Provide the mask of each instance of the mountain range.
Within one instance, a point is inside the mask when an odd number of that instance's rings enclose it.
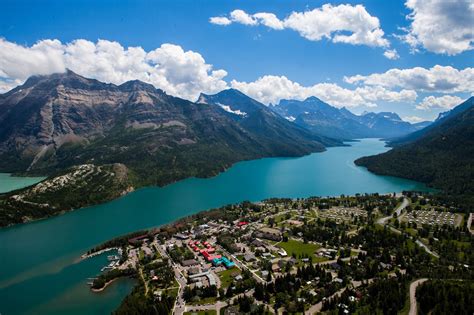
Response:
[[[391,138],[392,150],[381,155],[359,159],[355,162],[376,173],[404,177],[421,181],[455,194],[474,194],[474,111],[472,98],[449,112],[443,114],[433,123],[409,124],[394,113],[365,113],[357,116],[345,108],[336,108],[312,96],[304,101],[282,100],[276,105],[267,106],[232,88],[213,95],[201,94],[196,102],[171,96],[149,84],[139,81],[129,81],[118,86],[83,77],[71,71],[63,73],[31,77],[22,85],[0,96],[0,172],[49,175],[48,179],[40,184],[0,196],[1,213],[0,225],[7,225],[113,199],[138,187],[146,185],[163,185],[192,176],[205,177],[214,175],[238,161],[275,156],[298,156],[324,151],[326,147],[343,145],[344,140],[367,137]],[[47,199],[54,204],[45,206]]]
[[[328,137],[343,139],[370,138],[390,138],[399,137],[421,129],[428,125],[430,122],[424,122],[413,124],[402,120],[397,114],[389,112],[384,112],[376,113],[370,112],[359,115],[355,115],[344,107],[339,109],[328,104],[313,96],[302,101],[294,100],[282,100],[276,105],[272,106],[273,110],[287,119],[303,127]]]
[[[442,115],[432,124],[424,129],[393,141],[394,149],[382,154],[362,158],[355,161],[357,165],[366,166],[369,170],[378,174],[398,176],[424,182],[451,195],[467,196],[471,198],[470,205],[474,205],[474,96],[467,100],[452,110]]]
[[[235,90],[227,90],[213,96],[201,96],[209,102],[196,103],[168,95],[163,91],[141,81],[130,81],[118,86],[83,77],[71,71],[64,73],[31,77],[22,85],[0,96],[0,171],[48,175],[75,165],[90,163],[98,165],[120,163],[130,169],[130,178],[136,179],[138,185],[158,184],[163,185],[186,177],[214,175],[238,161],[273,156],[298,156],[325,150],[325,146],[340,145],[340,141],[322,137],[284,119],[256,101]],[[234,114],[217,103],[240,107],[246,115]]]

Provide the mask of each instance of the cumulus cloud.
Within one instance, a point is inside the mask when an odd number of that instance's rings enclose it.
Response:
[[[235,10],[230,13],[231,20],[234,22],[246,25],[257,25],[258,22],[257,21],[254,17],[246,13],[245,11],[241,10]]]
[[[246,25],[264,25],[272,29],[278,30],[289,29],[296,31],[303,37],[312,41],[319,41],[323,39],[328,39],[335,43],[344,43],[356,45],[365,45],[373,47],[381,47],[388,48],[390,45],[388,40],[384,36],[384,31],[380,28],[380,23],[378,18],[369,14],[363,5],[354,5],[343,4],[336,6],[329,4],[325,4],[321,7],[303,12],[293,12],[281,21],[274,13],[263,12],[249,14],[242,10],[236,10],[232,11],[227,19],[230,22],[238,23]],[[215,18],[210,18],[211,23],[223,25],[220,20],[215,20]],[[396,56],[391,52],[389,56]]]
[[[232,23],[232,21],[226,17],[211,17],[209,20],[210,23],[218,25],[228,25]]]
[[[257,13],[252,16],[256,19],[257,19],[258,23],[259,23],[268,27],[276,30],[280,30],[284,29],[284,23],[280,20],[279,20],[275,14],[271,13],[261,12],[262,13]]]
[[[474,2],[470,0],[407,0],[405,6],[412,11],[406,18],[411,22],[410,26],[406,29],[407,33],[401,36],[412,48],[415,52],[420,46],[432,52],[451,55],[455,55],[473,49],[474,37],[474,25],[473,21],[474,13]]]
[[[266,75],[252,82],[241,82],[234,80],[231,82],[231,86],[258,100],[264,104],[277,103],[282,99],[295,99],[302,100],[311,96],[315,96],[332,105],[338,107],[354,107],[358,106],[375,107],[375,102],[383,100],[384,101],[394,102],[407,101],[412,102],[416,100],[417,95],[415,91],[404,90],[400,91],[389,91],[381,87],[359,87],[353,90],[344,88],[336,84],[330,83],[321,83],[310,86],[303,86],[296,82],[292,81],[284,76],[278,76]]]
[[[356,75],[343,78],[345,81],[352,84],[363,84],[371,86],[381,86],[387,88],[399,88],[412,90],[445,93],[468,92],[474,91],[474,68],[467,68],[459,70],[450,66],[443,66],[437,65],[428,69],[420,67],[405,69],[391,69],[383,73],[378,73],[367,75]]]
[[[463,99],[457,96],[445,95],[444,95],[440,97],[430,96],[424,98],[421,103],[420,103],[415,107],[420,110],[440,109],[449,110],[460,104],[463,100]]]
[[[399,59],[399,55],[397,51],[395,50],[397,49],[389,49],[384,52],[384,56],[389,59],[392,60],[394,60]]]
[[[170,94],[193,100],[202,92],[209,93],[214,93],[226,88],[227,84],[223,79],[228,73],[223,70],[214,70],[199,53],[191,51],[184,51],[180,46],[171,44],[164,44],[154,50],[146,51],[140,47],[123,47],[119,43],[105,40],[100,40],[95,43],[90,41],[80,39],[64,44],[57,40],[43,40],[30,47],[18,45],[0,38],[0,89],[5,91],[21,83],[31,75],[64,72],[66,68],[85,76],[97,79],[101,81],[119,84],[129,80],[138,79],[152,84]]]

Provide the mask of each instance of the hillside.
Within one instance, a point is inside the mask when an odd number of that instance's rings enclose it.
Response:
[[[125,165],[136,174],[136,186],[147,185],[162,185],[191,176],[205,177],[214,175],[238,161],[273,156],[299,156],[324,150],[327,144],[341,144],[337,142],[326,142],[303,129],[280,118],[274,119],[265,115],[256,115],[238,122],[222,108],[214,105],[199,104],[171,96],[151,85],[138,81],[130,81],[119,86],[85,78],[70,71],[65,73],[31,77],[22,85],[3,95],[0,99],[0,171],[27,174],[38,174],[49,175],[76,165],[91,163],[98,165],[120,163]]]
[[[26,222],[35,219],[51,216],[60,212],[100,203],[116,198],[132,190],[131,181],[131,177],[127,168],[122,164],[118,164],[98,166],[91,164],[86,164],[74,167],[47,179],[33,186],[8,193],[0,195],[0,227],[12,224]]]
[[[417,130],[424,125],[416,126],[402,120],[397,114],[388,112],[374,113],[365,113],[361,115],[355,115],[345,108],[340,109],[332,106],[315,97],[310,97],[302,101],[294,100],[282,100],[276,105],[271,107],[274,111],[286,119],[314,132],[330,137],[340,139],[351,139],[372,137],[377,138],[389,138],[402,136]]]
[[[474,98],[472,97],[460,105],[450,113],[424,131],[411,136],[412,141],[399,146],[385,153],[376,156],[364,157],[355,161],[357,165],[366,166],[369,170],[378,174],[397,176],[421,181],[453,195],[474,196]]]

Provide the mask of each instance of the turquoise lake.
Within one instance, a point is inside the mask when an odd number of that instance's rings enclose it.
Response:
[[[0,173],[0,193],[2,193],[10,191],[28,186],[32,185],[44,179],[44,177],[18,177],[12,176],[9,174],[4,173]]]
[[[79,263],[79,256],[95,245],[122,234],[171,222],[179,218],[199,211],[245,200],[256,201],[272,197],[295,197],[352,195],[358,193],[387,193],[405,190],[426,190],[423,184],[403,179],[372,174],[365,169],[354,165],[353,161],[359,157],[383,152],[387,150],[383,142],[376,139],[365,139],[359,142],[352,142],[351,146],[330,148],[326,152],[313,154],[299,158],[269,158],[238,163],[225,172],[208,179],[191,178],[161,188],[155,187],[140,189],[119,199],[101,205],[70,212],[60,216],[0,230],[0,314],[107,314],[114,310],[133,285],[131,280],[119,280],[101,294],[91,293],[86,283],[88,277],[95,276],[106,262],[105,256],[98,256]]]

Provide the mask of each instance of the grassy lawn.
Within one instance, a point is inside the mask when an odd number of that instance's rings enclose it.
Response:
[[[286,251],[289,256],[293,256],[291,255],[295,254],[297,258],[303,255],[310,257],[313,256],[316,250],[320,248],[321,247],[315,244],[309,244],[311,243],[306,244],[300,241],[292,240],[291,239],[287,242],[281,242],[277,245],[282,248]]]
[[[326,257],[317,256],[313,258],[313,263],[317,263],[326,261],[329,259]]]
[[[190,315],[194,314],[201,315],[216,315],[216,311],[214,310],[202,310],[204,311],[187,312],[184,313],[184,315]]]
[[[404,230],[412,236],[416,237],[418,233],[416,229],[412,228],[407,228]]]
[[[188,303],[191,305],[199,305],[212,304],[216,303],[217,299],[217,297],[206,297],[208,298],[204,298],[196,302],[194,302]]]
[[[221,287],[226,288],[229,286],[233,279],[232,274],[236,273],[240,274],[242,272],[237,268],[231,268],[218,273],[221,283]]]

